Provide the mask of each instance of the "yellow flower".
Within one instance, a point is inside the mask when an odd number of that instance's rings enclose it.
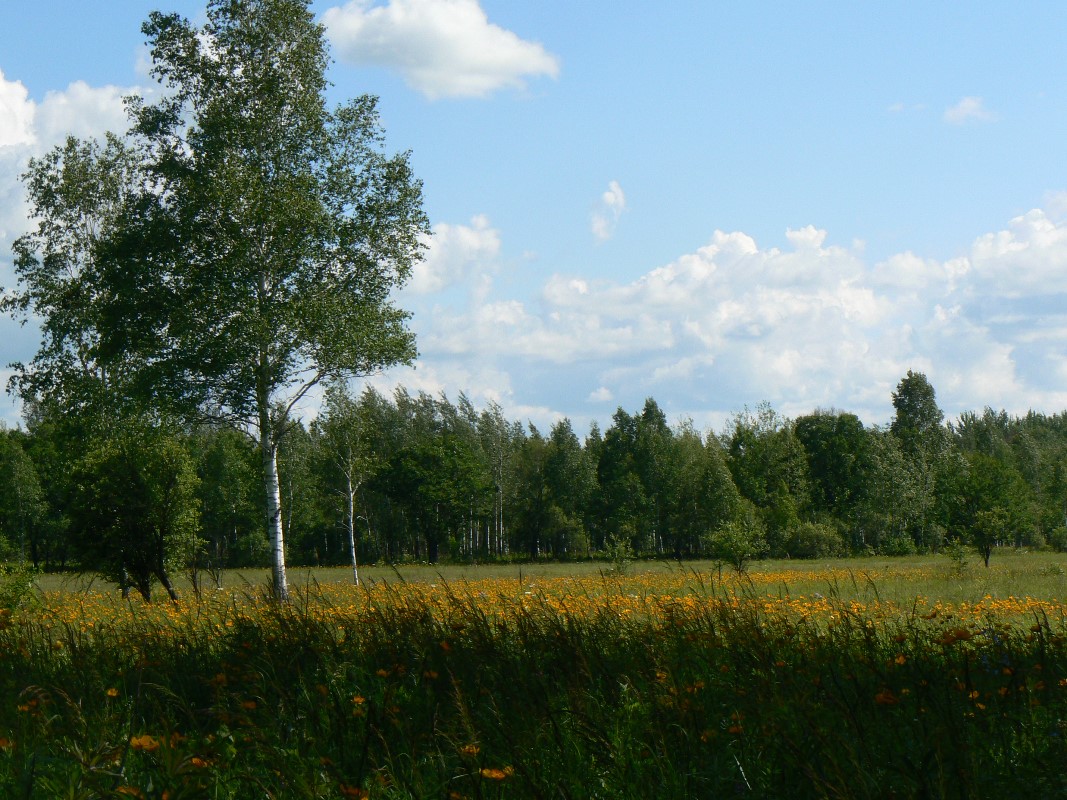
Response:
[[[510,777],[514,774],[514,770],[512,766],[507,766],[502,769],[485,767],[480,770],[480,774],[484,779],[496,781],[502,781]]]

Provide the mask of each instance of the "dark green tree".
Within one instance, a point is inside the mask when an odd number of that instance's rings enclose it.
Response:
[[[71,514],[72,534],[79,540],[83,563],[119,584],[125,596],[132,587],[150,602],[153,580],[158,580],[173,601],[178,599],[171,578],[175,570],[184,567],[198,546],[199,505],[196,497],[197,481],[194,462],[184,442],[172,431],[146,420],[124,419],[122,426],[90,439],[74,469]]]
[[[935,390],[924,374],[909,370],[892,394],[892,401],[895,411],[895,416],[890,429],[909,449],[919,449],[931,447],[931,439],[938,438],[942,435],[943,412],[937,404]]]
[[[259,474],[257,454],[251,439],[230,427],[203,427],[192,436],[192,445],[196,459],[198,478],[198,496],[201,507],[201,536],[203,551],[197,553],[197,568],[202,567],[212,574],[217,587],[221,587],[222,572],[228,567],[263,566],[269,562],[269,546],[262,523],[264,502],[262,481]]]
[[[852,520],[857,505],[863,496],[871,471],[870,437],[862,422],[854,414],[818,411],[795,420],[794,430],[806,453],[811,484],[812,505],[817,514],[844,520]]]
[[[0,560],[5,550],[14,554],[19,562],[30,560],[36,568],[40,560],[40,530],[46,521],[47,507],[43,489],[33,462],[25,450],[23,443],[25,436],[22,431],[5,431],[0,428]],[[2,546],[5,539],[7,547]]]
[[[769,552],[772,556],[787,555],[786,545],[792,528],[799,524],[810,505],[810,492],[807,457],[803,446],[794,431],[793,424],[764,403],[754,414],[747,410],[735,416],[726,437],[729,468],[737,488],[743,497],[752,503],[762,516],[766,529]]]
[[[1032,497],[1029,488],[1019,471],[1012,464],[982,452],[974,451],[964,455],[954,486],[953,505],[949,519],[949,531],[951,535],[977,547],[987,567],[993,549],[998,545],[1016,545],[1033,530]]]
[[[597,449],[597,493],[593,502],[604,544],[611,539],[635,552],[642,552],[643,532],[648,531],[648,515],[651,504],[642,481],[637,460],[639,417],[632,416],[620,407],[613,416],[612,421]]]
[[[944,416],[936,401],[936,392],[924,374],[909,370],[892,395],[895,416],[889,431],[899,442],[907,464],[915,491],[910,512],[912,520],[909,534],[919,549],[936,549],[943,533],[942,514],[938,514],[938,506],[943,504],[945,493],[942,485],[947,475],[955,471],[950,461],[950,443],[948,429],[942,424]]]
[[[576,435],[569,419],[565,418],[553,424],[548,441],[548,451],[544,469],[546,489],[552,504],[552,519],[549,526],[554,552],[560,557],[569,558],[587,556],[590,546],[589,536],[586,521],[595,486],[596,467]]]

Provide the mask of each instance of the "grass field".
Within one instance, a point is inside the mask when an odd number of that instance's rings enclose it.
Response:
[[[603,564],[363,568],[358,589],[347,570],[292,571],[295,602],[282,608],[266,599],[265,573],[227,574],[224,588],[178,604],[125,602],[101,584],[47,576],[35,601],[0,616],[0,797],[286,798],[701,797],[1067,797],[1067,557],[998,551],[990,568],[941,558],[756,563],[744,577],[710,564],[632,564],[620,573]]]

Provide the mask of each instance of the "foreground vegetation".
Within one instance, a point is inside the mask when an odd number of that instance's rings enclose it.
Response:
[[[0,794],[6,797],[315,797],[946,797],[1067,796],[1067,609],[1062,556],[1000,556],[991,569],[945,559],[874,559],[831,568],[768,563],[745,576],[713,566],[527,572],[483,577],[472,571],[449,582],[427,570],[369,575],[360,587],[318,575],[281,606],[251,584],[170,605],[118,600],[117,591],[52,591],[26,596],[0,619]]]

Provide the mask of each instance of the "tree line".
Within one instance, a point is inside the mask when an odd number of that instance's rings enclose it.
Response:
[[[595,423],[581,438],[567,418],[545,430],[506,419],[498,405],[479,410],[462,394],[457,401],[399,389],[389,398],[370,388],[355,396],[341,381],[328,387],[320,414],[308,424],[292,421],[279,452],[279,481],[289,564],[353,566],[366,563],[612,558],[620,553],[668,559],[715,558],[739,565],[754,557],[820,558],[847,555],[935,552],[956,541],[975,546],[987,560],[995,546],[1067,548],[1067,415],[967,413],[947,426],[926,376],[909,371],[892,394],[896,415],[888,426],[866,426],[852,413],[824,409],[790,420],[767,405],[737,413],[721,432],[700,432],[688,421],[671,425],[654,398],[633,414],[619,408],[604,432]],[[256,440],[227,425],[131,427],[103,440],[37,409],[27,415],[27,426],[0,436],[0,548],[7,559],[24,559],[43,569],[92,569],[148,596],[156,581],[170,592],[175,571],[189,571],[201,581],[220,578],[224,569],[269,565],[272,555],[264,522],[267,506]]]

